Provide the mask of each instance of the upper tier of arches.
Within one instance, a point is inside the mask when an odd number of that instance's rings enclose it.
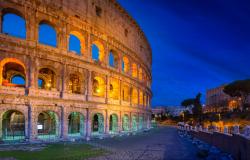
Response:
[[[67,36],[66,47],[68,52],[79,56],[83,56],[87,57],[86,52],[90,49],[91,56],[90,61],[100,65],[104,65],[108,68],[113,70],[120,71],[125,74],[130,75],[133,77],[146,84],[150,87],[151,82],[151,78],[150,73],[147,72],[145,68],[141,63],[136,61],[131,57],[120,51],[114,49],[106,46],[104,42],[98,39],[92,38],[90,45],[86,46],[86,41],[87,37],[84,36],[84,33],[72,29]],[[27,25],[31,23],[29,22],[27,23],[24,16],[18,11],[14,9],[3,9],[2,15],[1,28],[1,32],[8,35],[16,38],[27,39],[27,35],[29,31],[30,26]],[[59,47],[62,40],[62,36],[59,32],[56,25],[51,22],[47,20],[40,20],[35,29],[37,30],[37,38],[36,40],[38,44],[44,45],[56,48]]]

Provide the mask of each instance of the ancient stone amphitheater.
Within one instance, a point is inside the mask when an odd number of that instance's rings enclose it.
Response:
[[[152,55],[150,46],[144,34],[135,21],[115,0],[0,0],[0,32],[0,140],[6,141],[19,140],[57,140],[75,138],[88,139],[95,136],[105,136],[143,130],[150,127],[151,113],[150,103],[152,95],[151,90],[151,83],[152,79],[151,72]],[[43,30],[47,28],[48,32]]]

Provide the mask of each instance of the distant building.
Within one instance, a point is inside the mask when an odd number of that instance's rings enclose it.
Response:
[[[159,106],[152,108],[152,114],[154,115],[165,114],[166,112],[166,108],[163,106]]]
[[[221,85],[221,86],[215,88],[209,89],[207,90],[206,95],[206,104],[204,108],[203,106],[203,112],[216,112],[229,111],[233,110],[238,107],[239,107],[239,99],[235,98],[233,98],[223,92],[225,85]],[[248,99],[249,103],[250,101],[250,96]]]
[[[176,116],[180,116],[183,112],[188,110],[191,114],[192,112],[190,108],[188,108],[181,106],[168,106],[170,107],[166,107],[166,111],[169,112],[167,113],[175,117]]]

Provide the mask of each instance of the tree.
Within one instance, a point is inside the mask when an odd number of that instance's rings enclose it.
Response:
[[[185,107],[190,108],[192,109],[193,117],[199,121],[201,121],[202,111],[202,106],[200,101],[201,95],[201,93],[198,93],[195,98],[185,99],[187,100],[182,101],[181,105]]]
[[[240,104],[241,109],[246,109],[247,103],[246,105],[247,98],[250,94],[250,79],[245,79],[247,80],[238,80],[231,83],[225,86],[223,92],[232,97],[234,97],[240,99],[240,100],[241,106]]]

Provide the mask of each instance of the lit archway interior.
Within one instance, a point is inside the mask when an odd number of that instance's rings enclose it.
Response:
[[[143,117],[141,116],[139,116],[139,127],[138,125],[140,131],[141,130],[143,129]]]
[[[129,85],[123,84],[122,89],[122,100],[125,101],[130,101],[130,91],[131,93]]]
[[[26,79],[25,73],[25,69],[23,64],[19,63],[13,59],[3,65],[2,70],[2,85],[6,86],[21,87],[25,87]]]
[[[116,114],[112,114],[111,116],[110,114],[109,125],[109,129],[110,133],[114,133],[118,132],[118,116]]]
[[[132,65],[132,77],[137,78],[138,76],[138,69],[136,64],[134,62]]]
[[[78,112],[73,112],[69,115],[68,120],[68,135],[71,137],[76,137],[83,136],[84,134],[84,116]]]
[[[136,116],[132,116],[132,131],[137,131],[137,117]]]
[[[114,78],[110,78],[109,91],[109,97],[113,99],[119,99],[120,94],[119,91],[119,80]]]
[[[25,117],[21,112],[14,110],[8,110],[10,111],[6,111],[2,116],[2,136],[1,138],[6,141],[19,140],[23,140],[25,137]]]
[[[129,67],[130,63],[129,65],[129,59],[128,58],[124,56],[122,60],[122,70],[123,72],[128,73],[130,69],[130,65]]]
[[[122,127],[123,131],[129,131],[129,119],[128,115],[124,115],[122,119]]]
[[[105,93],[105,82],[103,78],[98,76],[95,76],[93,80],[93,95],[95,96],[104,97]]]
[[[81,86],[82,82],[81,84],[81,79],[79,75],[75,74],[70,74],[69,76],[68,89],[70,93],[79,94],[81,94]]]
[[[131,96],[132,100],[132,104],[136,105],[137,103],[138,105],[138,89],[134,87],[132,90],[132,98]]]
[[[103,134],[104,132],[104,118],[102,114],[98,113],[97,113],[95,114],[94,115],[92,121],[92,134]]]
[[[59,121],[58,117],[56,113],[52,111],[44,111],[38,115],[38,120],[37,124],[38,136],[39,139],[53,139],[57,137],[58,137],[59,133]]]
[[[51,90],[56,88],[56,76],[53,70],[52,70],[48,68],[43,68],[39,70],[38,81],[38,88],[40,89]]]

